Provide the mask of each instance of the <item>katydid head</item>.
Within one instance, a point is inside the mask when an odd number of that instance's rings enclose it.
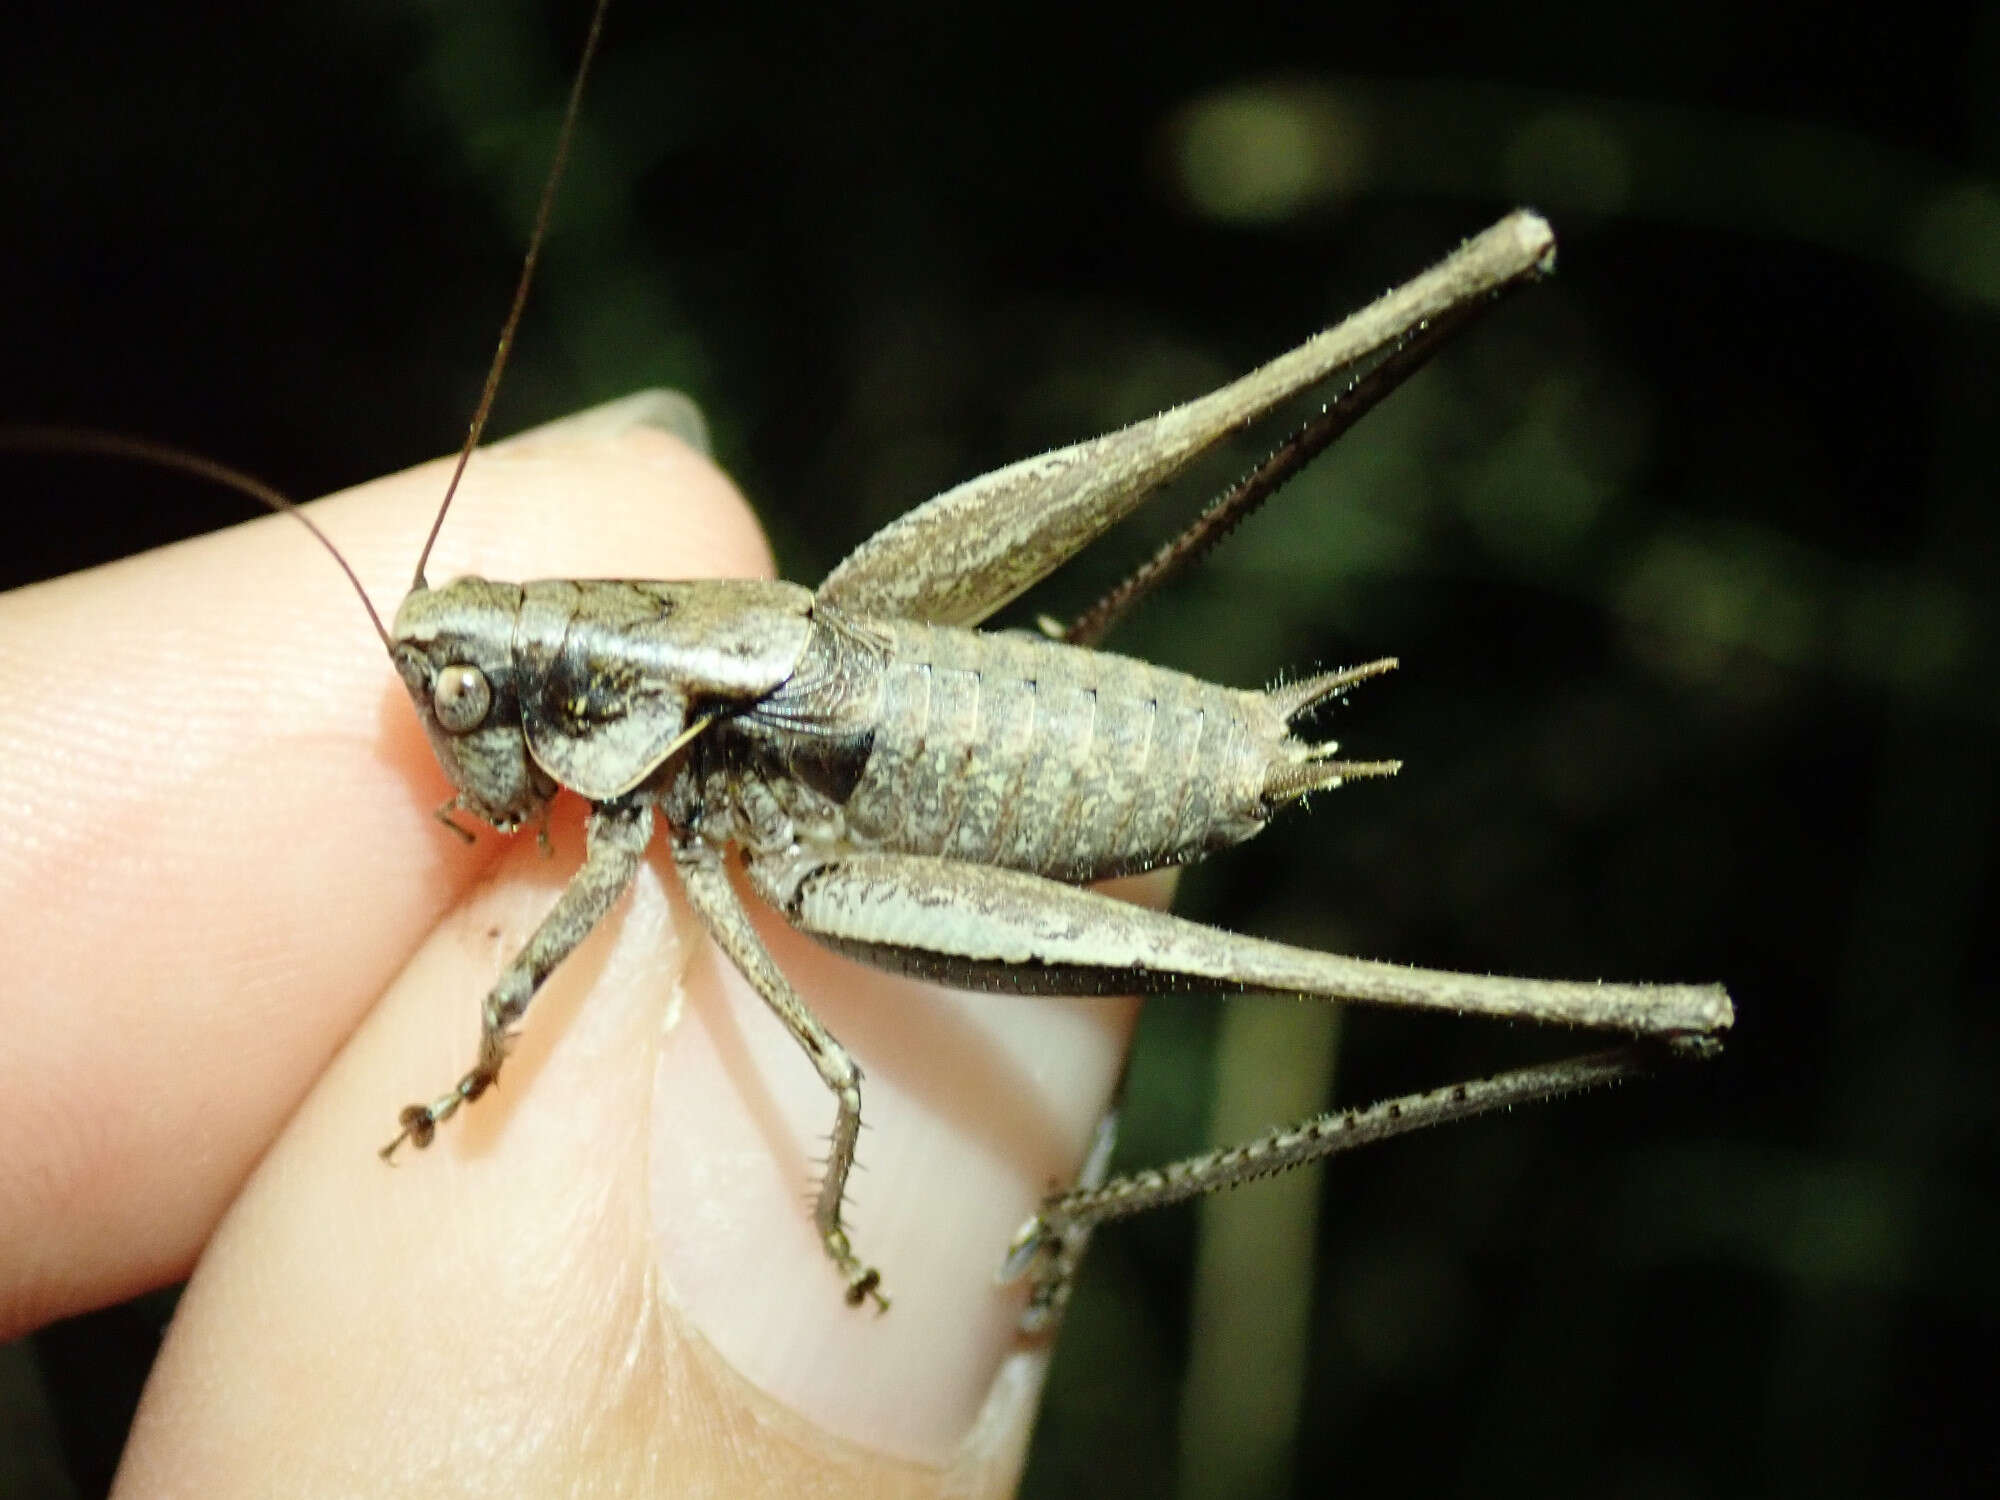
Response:
[[[622,797],[653,777],[710,723],[766,698],[796,673],[811,635],[813,595],[797,585],[757,580],[703,580],[673,583],[606,580],[546,580],[520,585],[469,577],[408,594],[393,624],[391,652],[440,762],[458,793],[454,804],[509,832],[540,809],[561,785],[599,802]]]
[[[399,608],[389,640],[389,654],[412,700],[437,759],[455,788],[454,804],[506,832],[512,831],[540,811],[555,791],[555,783],[531,760],[523,730],[512,633],[524,592],[520,586],[467,577],[439,589],[414,588]]]

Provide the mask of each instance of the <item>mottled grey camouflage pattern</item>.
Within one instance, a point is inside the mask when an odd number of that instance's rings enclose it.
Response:
[[[934,498],[867,540],[815,590],[773,582],[460,581],[411,593],[394,621],[392,654],[457,793],[450,806],[512,831],[565,785],[593,801],[585,865],[486,1000],[479,1061],[447,1095],[404,1111],[402,1139],[425,1145],[439,1123],[491,1085],[533,992],[628,886],[659,815],[665,821],[689,899],[715,939],[799,1041],[837,1102],[815,1221],[854,1301],[881,1296],[878,1276],[850,1247],[841,1211],[861,1118],[860,1069],[799,998],[759,941],[725,873],[725,851],[739,849],[755,890],[804,933],[879,965],[977,989],[1076,994],[1214,988],[1292,993],[1608,1029],[1691,1052],[1731,1024],[1731,1005],[1720,987],[1561,983],[1435,972],[1324,954],[1209,928],[1078,888],[1103,877],[1189,862],[1249,838],[1293,798],[1395,765],[1345,762],[1290,729],[1298,714],[1392,662],[1332,673],[1268,692],[1227,689],[1138,660],[975,626],[1125,515],[1195,456],[1291,395],[1394,349],[1547,268],[1554,242],[1540,219],[1517,213],[1355,317],[1213,394],[1107,436],[1004,468]],[[1091,1223],[1298,1163],[1359,1141],[1628,1074],[1647,1060],[1629,1049],[1284,1128],[1245,1146],[1054,1198],[1015,1241],[1009,1267],[1035,1273],[1030,1320],[1052,1314]]]

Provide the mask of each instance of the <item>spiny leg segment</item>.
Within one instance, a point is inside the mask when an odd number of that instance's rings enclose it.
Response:
[[[673,849],[687,897],[718,946],[757,991],[797,1041],[836,1100],[837,1112],[814,1209],[814,1221],[826,1250],[847,1280],[846,1298],[851,1306],[871,1299],[885,1312],[890,1304],[880,1288],[880,1273],[854,1255],[841,1215],[846,1187],[853,1166],[861,1123],[861,1071],[848,1052],[819,1021],[771,958],[731,885],[721,851],[695,834],[674,830]]]
[[[586,827],[587,849],[584,863],[518,955],[509,964],[485,999],[478,1060],[453,1088],[430,1103],[409,1105],[399,1114],[400,1131],[379,1153],[386,1162],[405,1141],[420,1149],[430,1144],[440,1124],[493,1086],[507,1053],[513,1031],[547,977],[591,932],[630,885],[653,833],[654,816],[651,805],[638,797],[593,805]]]
[[[1393,1137],[1523,1104],[1544,1102],[1640,1076],[1671,1061],[1707,1057],[1718,1048],[1712,1037],[1685,1037],[1633,1044],[1320,1116],[1274,1128],[1249,1140],[1159,1167],[1132,1172],[1053,1194],[1013,1238],[999,1276],[1003,1282],[1027,1277],[1030,1297],[1021,1324],[1029,1332],[1052,1324],[1066,1304],[1080,1256],[1075,1248],[1101,1223],[1217,1191]]]

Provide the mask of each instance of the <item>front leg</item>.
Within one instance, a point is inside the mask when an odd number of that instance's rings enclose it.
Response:
[[[827,1031],[777,967],[751,923],[730,882],[720,849],[695,835],[674,831],[673,849],[687,897],[716,943],[785,1025],[809,1057],[838,1106],[825,1169],[815,1203],[815,1223],[826,1250],[847,1280],[847,1301],[854,1306],[871,1297],[882,1311],[888,1308],[877,1271],[861,1262],[853,1253],[841,1218],[846,1185],[854,1161],[860,1126],[860,1069],[842,1045]]]
[[[386,1162],[406,1139],[419,1150],[431,1143],[438,1125],[487,1090],[496,1080],[513,1031],[546,978],[585,938],[629,887],[653,832],[651,804],[635,797],[594,805],[587,822],[586,860],[518,955],[508,965],[484,1002],[478,1062],[449,1091],[430,1103],[409,1105],[400,1113],[400,1132],[379,1154]]]

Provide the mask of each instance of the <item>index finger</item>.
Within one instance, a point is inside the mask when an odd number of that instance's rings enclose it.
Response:
[[[430,817],[449,792],[359,606],[330,562],[293,521],[275,516],[0,598],[0,773],[13,805],[0,830],[0,945],[11,970],[0,999],[0,1226],[0,1336],[182,1276],[261,1153],[345,1037],[420,941],[494,857],[496,839],[466,849]],[[526,439],[480,454],[468,474],[433,567],[437,574],[687,577],[767,573],[769,556],[743,501],[709,463],[661,432],[638,428],[615,437]],[[446,465],[433,463],[318,502],[312,511],[379,596],[394,599],[445,486]]]

